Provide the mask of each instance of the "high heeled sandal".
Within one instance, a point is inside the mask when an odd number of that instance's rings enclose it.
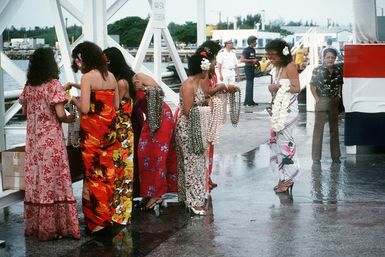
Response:
[[[284,180],[279,179],[278,183],[273,189],[274,191],[277,190],[280,185],[283,181]]]
[[[292,192],[292,189],[294,185],[294,182],[291,180],[287,180],[282,182],[278,185],[278,188],[274,190],[277,193],[281,193],[290,192],[288,193]]]
[[[159,198],[152,198],[148,200],[147,204],[143,207],[140,209],[143,211],[147,211],[155,209],[156,206],[159,206],[160,208],[160,205],[163,201],[163,199]],[[151,199],[155,199],[155,200],[151,202]]]
[[[146,207],[146,205],[151,198],[147,197],[143,197],[140,202],[136,203],[134,206],[134,208],[143,208],[145,205]]]
[[[193,208],[195,207],[190,207],[190,209],[193,213],[197,215],[204,216],[206,215],[206,210],[202,209],[200,210]]]
[[[211,180],[211,176],[209,179],[209,188],[210,190],[218,186],[218,185]]]

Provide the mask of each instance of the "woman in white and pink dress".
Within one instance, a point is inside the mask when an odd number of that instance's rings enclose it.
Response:
[[[277,172],[280,176],[278,184],[274,187],[274,191],[278,193],[288,192],[293,187],[295,179],[299,173],[299,169],[296,156],[297,147],[293,134],[298,114],[298,106],[297,99],[300,88],[299,78],[296,65],[292,62],[292,57],[288,43],[281,39],[276,39],[269,42],[265,48],[268,58],[274,67],[273,77],[274,83],[268,86],[273,98],[273,105],[268,111],[272,118],[272,126],[270,139],[271,155],[270,163],[273,170]]]
[[[73,194],[69,165],[64,136],[62,128],[62,122],[69,123],[75,120],[74,115],[65,115],[64,104],[67,100],[64,88],[58,80],[59,71],[51,48],[40,48],[35,51],[30,61],[27,76],[27,83],[18,101],[23,106],[23,111],[27,116],[27,126],[25,154],[25,187],[24,214],[25,236],[35,236],[40,240],[50,240],[65,237],[80,238],[80,231],[75,198]]]

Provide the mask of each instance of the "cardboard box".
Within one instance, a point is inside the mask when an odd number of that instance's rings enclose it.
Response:
[[[24,164],[25,146],[11,149],[1,152],[2,175],[3,189],[24,190]]]

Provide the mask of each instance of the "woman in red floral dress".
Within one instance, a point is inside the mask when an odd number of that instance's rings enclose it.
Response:
[[[67,116],[64,110],[64,104],[67,100],[64,88],[58,80],[59,72],[52,49],[46,48],[40,48],[34,52],[30,61],[27,76],[27,82],[18,102],[23,106],[23,111],[27,116],[27,132],[25,154],[25,189],[24,214],[25,236],[35,235],[40,240],[49,240],[64,237],[80,238],[80,232],[75,198],[73,194],[70,172],[64,136],[61,124],[75,121],[73,115]]]
[[[127,220],[126,208],[130,208],[127,201],[130,197],[126,188],[122,189],[119,180],[125,175],[124,164],[122,154],[120,150],[121,144],[116,138],[115,121],[116,111],[119,107],[119,96],[117,92],[117,83],[113,74],[109,72],[102,51],[95,43],[85,41],[76,46],[72,53],[73,62],[72,67],[76,73],[79,69],[83,74],[81,80],[81,84],[76,86],[81,90],[80,97],[72,98],[72,102],[77,106],[81,113],[80,122],[80,145],[82,153],[82,157],[85,167],[85,172],[83,190],[83,211],[88,231],[93,232],[97,232],[102,230],[106,232],[115,224],[125,224]],[[123,193],[117,193],[121,188]]]
[[[177,168],[174,130],[175,126],[172,112],[169,106],[162,100],[163,95],[159,95],[154,102],[158,101],[159,105],[155,104],[159,111],[159,116],[153,121],[159,125],[156,127],[152,127],[151,114],[152,103],[148,102],[148,98],[151,90],[158,91],[158,93],[163,94],[163,92],[155,81],[150,77],[142,73],[138,73],[132,78],[136,89],[136,99],[142,112],[146,114],[146,119],[140,135],[138,150],[138,158],[140,185],[140,195],[146,200],[141,203],[146,204],[141,210],[151,210],[158,204],[162,203],[162,195],[168,192],[177,192]]]

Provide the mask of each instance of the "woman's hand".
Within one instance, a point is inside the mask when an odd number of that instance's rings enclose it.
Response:
[[[269,116],[272,116],[272,107],[268,106],[267,108],[266,106],[266,111],[268,112]]]
[[[72,103],[79,108],[80,101],[80,97],[78,96],[74,97],[71,98],[71,103]]]
[[[68,115],[66,116],[66,120],[65,123],[71,123],[75,122],[76,118],[77,117],[73,114]]]
[[[270,84],[268,87],[269,91],[272,92],[277,92],[279,89],[281,85],[279,84]]]
[[[238,91],[240,89],[234,85],[228,85],[227,88],[227,92],[232,93],[234,93]]]
[[[133,83],[137,91],[146,91],[146,88],[141,80],[137,79],[135,79],[134,78]]]
[[[72,87],[72,83],[71,82],[67,82],[64,86],[64,87],[66,91],[71,89]]]

